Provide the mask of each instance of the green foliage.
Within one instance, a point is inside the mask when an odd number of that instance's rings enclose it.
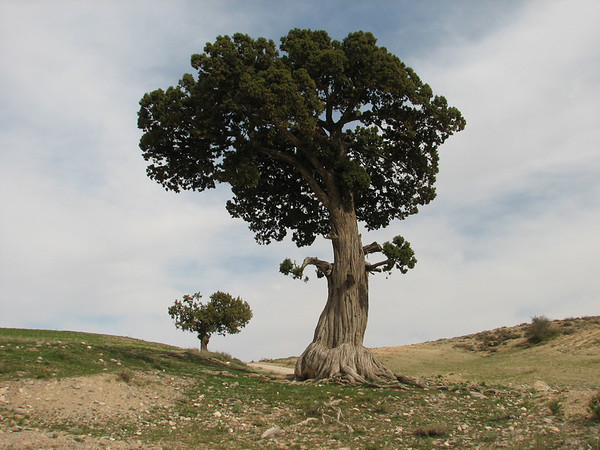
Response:
[[[230,185],[234,197],[226,204],[230,215],[247,220],[259,243],[282,240],[290,230],[293,241],[300,246],[311,244],[318,235],[327,235],[331,232],[330,211],[341,206],[355,210],[358,220],[370,230],[387,226],[393,219],[402,219],[417,212],[419,206],[429,203],[435,196],[434,184],[438,168],[437,148],[452,134],[465,128],[465,121],[457,109],[449,106],[445,98],[434,95],[430,87],[397,57],[378,45],[373,34],[360,31],[351,33],[341,41],[333,39],[324,31],[294,29],[281,39],[279,50],[273,41],[237,33],[232,36],[220,36],[190,59],[196,74],[185,74],[176,86],[147,93],[140,101],[138,127],[144,132],[139,145],[148,164],[147,175],[168,189],[204,191],[224,182]],[[411,261],[408,255],[392,257],[394,261]]]
[[[556,399],[551,399],[547,404],[548,407],[554,416],[562,416],[564,413],[564,409],[563,404],[560,400]]]
[[[552,326],[552,322],[545,316],[535,316],[532,318],[532,322],[529,326],[526,332],[526,336],[529,343],[533,344],[537,344],[552,338],[557,334],[557,330]]]
[[[401,236],[395,236],[391,243],[386,241],[382,247],[383,254],[387,257],[387,262],[383,267],[383,271],[390,273],[394,268],[398,269],[402,273],[406,273],[410,269],[414,268],[417,262],[414,252],[410,246],[410,243]]]
[[[306,282],[308,281],[308,277],[304,276],[302,267],[298,266],[296,263],[291,261],[291,259],[287,258],[280,264],[279,272],[283,274],[292,276],[293,279],[301,279]]]
[[[210,301],[203,305],[199,300],[203,296],[199,293],[183,296],[183,300],[177,300],[168,310],[169,314],[175,321],[176,327],[186,331],[191,331],[197,333],[200,340],[206,342],[214,332],[222,335],[239,333],[252,317],[250,305],[239,297],[235,298],[229,294],[219,291],[210,295]]]

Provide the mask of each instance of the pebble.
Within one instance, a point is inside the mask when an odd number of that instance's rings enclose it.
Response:
[[[481,399],[485,399],[488,397],[483,394],[479,392],[475,391],[471,391],[469,394],[470,396]]]
[[[276,426],[266,430],[266,431],[262,433],[261,438],[262,439],[272,438],[280,435],[284,433],[283,429],[278,426]]]
[[[15,408],[13,411],[16,415],[27,416],[29,415],[28,411],[23,408]]]

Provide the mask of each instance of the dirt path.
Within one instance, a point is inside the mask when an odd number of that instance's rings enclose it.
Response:
[[[280,375],[294,375],[294,368],[281,366],[265,363],[256,362],[252,362],[247,364],[249,365],[247,366],[257,369]]]

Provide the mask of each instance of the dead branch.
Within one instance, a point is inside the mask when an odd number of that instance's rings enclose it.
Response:
[[[386,259],[386,260],[378,262],[373,264],[367,263],[365,263],[365,267],[367,271],[372,272],[381,272],[381,270],[379,267],[389,264],[391,262],[390,259]]]
[[[322,414],[324,422],[326,418],[331,421],[347,429],[348,432],[352,434],[354,431],[353,427],[348,424],[346,424],[335,418],[324,413]]]
[[[382,251],[382,249],[381,245],[376,242],[373,242],[373,243],[363,246],[363,251],[365,255],[373,253],[377,253]]]
[[[315,257],[308,257],[304,259],[301,269],[304,270],[307,265],[314,265],[322,272],[327,276],[331,274],[333,269],[333,264],[323,260],[321,260]]]
[[[296,427],[303,426],[309,424],[310,422],[317,421],[318,419],[313,417],[309,417],[303,421],[296,424],[293,426]]]

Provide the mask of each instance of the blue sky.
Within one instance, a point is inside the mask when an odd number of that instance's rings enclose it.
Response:
[[[332,257],[328,241],[318,240],[312,247],[297,249],[289,240],[259,247],[244,222],[230,218],[224,208],[228,189],[197,193],[170,194],[146,177],[136,125],[138,102],[145,92],[175,84],[184,72],[191,72],[190,57],[218,35],[242,32],[277,40],[293,27],[323,29],[339,40],[356,29],[373,32],[381,44],[402,59],[467,118],[467,128],[442,146],[437,199],[416,215],[376,232],[362,234],[365,242],[388,240],[399,233],[411,242],[420,263],[406,275],[372,276],[370,316],[365,341],[366,346],[393,346],[460,335],[529,321],[534,314],[557,318],[600,314],[600,241],[598,234],[600,215],[600,4],[596,1],[458,1],[286,2],[130,1],[0,1],[0,257],[0,327],[65,329],[124,335],[188,347],[198,346],[196,336],[176,330],[166,310],[176,298],[199,291],[207,298],[218,289],[247,299],[254,311],[254,319],[239,335],[213,338],[209,346],[245,360],[300,354],[310,341],[326,296],[325,281],[314,278],[306,284],[280,276],[277,265],[287,256],[301,261],[305,256]]]

